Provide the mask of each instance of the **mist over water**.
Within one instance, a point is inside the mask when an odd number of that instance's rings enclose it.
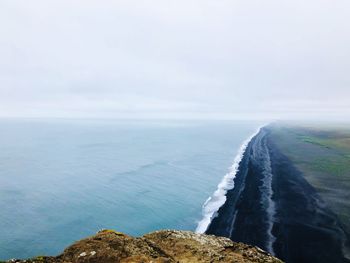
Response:
[[[244,122],[186,122],[174,121],[170,122],[100,121],[66,121],[2,120],[0,132],[0,206],[2,210],[0,214],[0,259],[23,258],[38,255],[56,255],[74,241],[92,234],[102,228],[111,228],[133,235],[140,235],[157,229],[168,228],[195,230],[198,221],[202,219],[202,206],[205,201],[216,189],[222,178],[228,171],[242,142],[256,130],[259,124]]]

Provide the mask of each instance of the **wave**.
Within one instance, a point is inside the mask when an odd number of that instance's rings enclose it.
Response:
[[[274,224],[275,219],[276,211],[275,203],[272,198],[273,194],[272,183],[273,173],[272,175],[271,159],[268,147],[267,148],[266,140],[262,145],[263,149],[261,149],[265,152],[262,164],[263,170],[262,172],[263,176],[262,180],[262,184],[259,188],[261,193],[261,205],[265,208],[267,219],[266,218],[267,228],[267,240],[266,249],[270,254],[275,255],[274,248],[273,248],[276,238],[273,234],[272,231]]]
[[[222,205],[226,202],[226,197],[227,191],[234,188],[234,179],[238,171],[240,163],[242,159],[247,147],[249,143],[260,131],[261,127],[259,127],[258,130],[247,139],[243,142],[239,149],[232,165],[230,168],[228,173],[226,174],[218,185],[217,189],[205,202],[202,207],[202,213],[203,217],[201,221],[199,221],[196,229],[196,233],[205,233],[210,224],[212,220],[217,214],[217,212]]]

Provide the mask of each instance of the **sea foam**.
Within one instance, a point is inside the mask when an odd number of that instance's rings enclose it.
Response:
[[[226,202],[226,197],[227,191],[234,188],[234,179],[238,171],[240,163],[242,159],[247,147],[249,143],[260,131],[261,127],[259,127],[258,130],[247,139],[243,142],[238,151],[231,167],[230,168],[228,173],[226,174],[218,185],[217,190],[213,194],[213,195],[208,198],[202,207],[202,213],[203,217],[201,221],[199,221],[196,230],[197,233],[204,233],[209,226],[212,220],[217,214],[217,212],[222,205]]]

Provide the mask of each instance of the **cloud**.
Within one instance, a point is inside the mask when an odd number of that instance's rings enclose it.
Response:
[[[344,118],[350,114],[350,51],[349,18],[347,11],[350,7],[348,1],[259,1],[201,1],[197,0],[181,1],[67,1],[38,1],[3,0],[0,5],[0,116],[61,117],[171,118],[323,118],[325,109],[329,109],[326,118]]]

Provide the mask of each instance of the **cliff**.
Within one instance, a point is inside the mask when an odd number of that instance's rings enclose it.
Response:
[[[233,242],[227,238],[195,233],[187,231],[180,231],[168,230],[158,231],[139,237],[133,237],[117,232],[110,230],[103,230],[92,236],[77,242],[65,249],[63,253],[56,257],[39,257],[27,260],[12,260],[8,262],[66,263],[71,262],[107,263],[124,262],[122,263],[137,262],[169,263],[176,262],[227,262],[248,263],[253,262],[262,263],[264,262],[277,263],[281,261],[273,257],[259,248],[238,243]]]

